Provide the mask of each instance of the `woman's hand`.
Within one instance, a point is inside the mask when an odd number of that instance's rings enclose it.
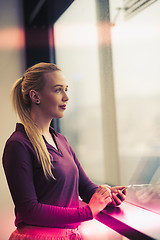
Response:
[[[93,216],[93,217],[105,208],[108,204],[112,202],[111,190],[109,189],[107,185],[101,185],[103,186],[99,186],[98,188],[91,198],[89,204],[88,204],[92,212]]]
[[[108,185],[103,185],[101,186],[105,186],[109,188],[111,192],[112,198],[112,202],[108,205],[111,206],[117,206],[121,204],[126,198],[126,194],[127,192],[125,188],[125,186],[118,186],[112,187]]]
[[[127,192],[125,188],[125,186],[117,186],[113,187],[110,187],[111,192],[112,196],[112,204],[111,202],[110,206],[117,206],[121,204],[126,198],[126,194]]]

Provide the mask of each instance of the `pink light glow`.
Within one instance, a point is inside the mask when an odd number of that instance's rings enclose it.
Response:
[[[0,50],[15,50],[24,48],[25,45],[24,30],[20,28],[12,27],[14,28],[1,28],[0,31]]]
[[[142,208],[126,202],[123,202],[119,208],[118,206],[119,212],[115,207],[115,211],[114,208],[111,212],[110,210],[106,208],[105,212],[109,215],[109,219],[112,218],[113,218],[113,220],[111,224],[110,226],[114,228],[115,226],[115,222],[116,222],[117,227],[119,228],[118,223],[119,222],[120,225],[123,224],[124,228],[125,231],[129,231],[126,229],[132,228],[130,229],[135,229],[140,232],[150,236],[151,234],[155,237],[157,237],[159,233],[159,227],[160,219],[160,215]],[[103,223],[106,223],[107,219],[107,215],[105,216],[102,215],[103,219]],[[115,220],[117,221],[114,221],[115,218]]]
[[[114,240],[118,240],[120,239],[119,234],[110,228],[96,220],[97,219],[95,219],[81,223],[80,227],[79,228],[80,232],[82,236],[82,239],[89,240],[107,240],[105,239]]]

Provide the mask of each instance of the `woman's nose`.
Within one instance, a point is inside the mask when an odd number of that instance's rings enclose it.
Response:
[[[64,100],[65,102],[69,100],[69,98],[66,92],[64,92],[63,98],[63,102]]]

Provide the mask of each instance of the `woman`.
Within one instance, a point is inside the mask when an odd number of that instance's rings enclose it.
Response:
[[[26,71],[22,78],[18,79],[14,85],[11,93],[13,105],[20,119],[21,123],[17,124],[15,132],[11,135],[6,144],[3,156],[3,164],[7,180],[15,206],[15,216],[16,214],[15,224],[17,228],[12,234],[10,239],[71,239],[74,235],[76,240],[80,238],[77,228],[80,223],[91,219],[109,204],[114,205],[119,205],[125,198],[126,192],[119,191],[124,187],[116,187],[112,188],[106,185],[98,186],[90,181],[81,166],[73,150],[63,135],[54,131],[54,129],[50,127],[50,123],[53,118],[62,118],[69,99],[67,95],[68,87],[64,76],[59,67],[51,63],[40,63],[33,66]],[[88,204],[83,207],[79,207],[79,196]]]

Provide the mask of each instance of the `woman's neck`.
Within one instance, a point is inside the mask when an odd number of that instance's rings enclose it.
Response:
[[[42,115],[38,114],[38,112],[36,111],[31,111],[31,117],[32,119],[35,123],[41,130],[42,131],[42,135],[46,135],[49,134],[49,129],[51,121],[51,119],[48,119],[46,118]]]

